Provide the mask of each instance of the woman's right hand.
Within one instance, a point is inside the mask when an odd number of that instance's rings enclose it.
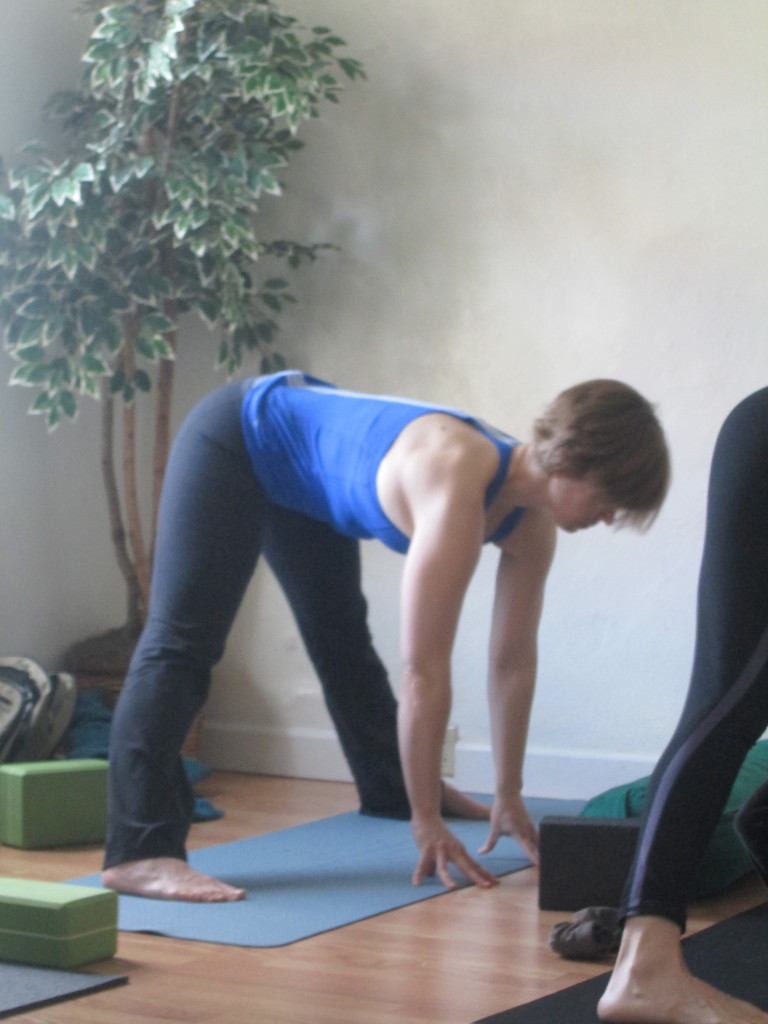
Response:
[[[452,864],[473,883],[484,888],[490,888],[498,884],[498,880],[470,856],[461,842],[450,831],[441,819],[424,822],[412,821],[412,828],[419,851],[419,860],[412,877],[413,885],[420,885],[425,878],[437,875],[445,886],[452,889],[456,887],[456,882],[448,867]]]
[[[496,798],[491,813],[491,826],[488,838],[479,852],[485,854],[492,850],[501,836],[509,836],[517,840],[534,865],[539,864],[538,845],[538,833],[521,796],[517,795],[503,800]]]

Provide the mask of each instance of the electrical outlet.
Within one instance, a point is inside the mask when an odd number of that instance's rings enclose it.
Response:
[[[454,776],[455,772],[456,748],[458,740],[458,727],[454,725],[450,725],[447,729],[443,744],[441,764],[441,775],[449,777]]]

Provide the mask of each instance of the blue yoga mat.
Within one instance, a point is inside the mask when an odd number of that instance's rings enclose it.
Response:
[[[119,929],[155,933],[177,938],[252,947],[280,946],[450,891],[434,877],[416,888],[410,881],[416,862],[416,850],[408,822],[362,816],[356,812],[348,812],[299,826],[192,852],[188,860],[195,869],[248,891],[244,900],[231,903],[199,904],[119,896]],[[519,843],[504,836],[490,854],[476,857],[497,877],[531,866]],[[535,821],[547,815],[578,814],[584,801],[530,798],[526,802]],[[488,823],[451,819],[450,826],[473,856],[486,840]],[[99,874],[73,880],[73,884],[100,886]],[[458,886],[469,884],[457,877]]]

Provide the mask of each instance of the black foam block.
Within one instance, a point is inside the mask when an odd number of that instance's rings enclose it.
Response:
[[[592,906],[619,906],[624,884],[633,859],[639,832],[640,818],[625,819],[547,816],[543,818],[539,827],[539,908],[545,910],[573,911]]]

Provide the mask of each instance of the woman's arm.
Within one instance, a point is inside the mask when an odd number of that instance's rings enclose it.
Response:
[[[496,794],[489,837],[481,852],[489,852],[501,835],[514,835],[533,860],[537,861],[537,834],[522,801],[523,765],[537,668],[537,634],[543,603],[545,581],[552,561],[555,543],[555,527],[547,515],[530,508],[515,532],[502,547],[497,576],[489,659],[489,704],[496,776]]]
[[[484,446],[478,453],[473,444],[471,451],[461,448],[443,453],[441,459],[412,459],[402,479],[413,524],[411,541],[403,572],[401,614],[402,681],[399,696],[399,736],[404,775],[412,810],[412,827],[419,850],[419,860],[413,878],[415,885],[436,872],[446,886],[455,885],[447,867],[452,862],[470,879],[483,887],[495,884],[494,877],[474,861],[443,823],[440,812],[440,767],[443,742],[451,704],[451,655],[464,596],[480,555],[485,527],[483,497],[493,466]]]

